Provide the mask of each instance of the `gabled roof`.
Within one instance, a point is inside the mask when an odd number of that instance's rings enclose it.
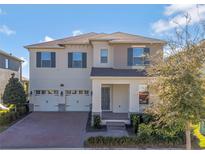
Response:
[[[130,34],[122,32],[114,32],[116,33],[108,34],[105,36],[99,37],[91,40],[106,40],[110,42],[108,43],[166,43],[165,41],[153,38],[145,37],[143,36]]]
[[[5,56],[10,57],[20,62],[23,62],[23,60],[21,60],[21,59],[10,54],[0,49],[0,54],[4,55]]]
[[[166,42],[162,40],[146,37],[138,35],[134,35],[126,33],[121,32],[111,33],[113,34],[98,33],[90,32],[92,33],[88,33],[76,36],[66,37],[68,38],[59,39],[52,41],[35,44],[29,45],[24,47],[27,48],[64,48],[63,46],[67,44],[90,44],[91,41],[107,41],[110,43],[156,43],[165,44]]]
[[[91,71],[90,77],[91,76],[92,77],[143,77],[147,76],[147,72],[144,70],[128,69],[122,69],[106,68],[99,68],[93,67]]]
[[[25,46],[25,48],[64,48],[63,45],[70,44],[89,44],[89,39],[94,38],[97,36],[101,36],[104,34],[99,34],[92,32],[90,33],[88,33],[76,36],[72,36],[61,39],[59,39],[51,41],[35,44]]]

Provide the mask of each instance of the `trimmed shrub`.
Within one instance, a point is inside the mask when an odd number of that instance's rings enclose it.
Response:
[[[10,114],[10,122],[17,120],[16,113],[13,111],[11,111]]]
[[[93,116],[94,120],[94,126],[93,124],[94,128],[100,129],[101,127],[101,119],[99,115],[95,115]]]
[[[177,145],[175,144],[180,144],[184,143],[185,139],[184,136],[184,132],[175,130],[168,127],[163,127],[163,128],[155,126],[151,124],[140,124],[139,127],[139,129],[137,137],[140,142],[145,143],[153,143],[160,144],[158,143],[168,144]]]
[[[17,111],[15,111],[15,105],[10,105],[8,106],[9,110],[0,110],[0,125],[6,125],[11,123],[27,113],[26,110],[25,106],[22,106],[17,108]]]
[[[131,114],[130,117],[131,122],[130,120],[131,124],[131,125],[133,128],[134,133],[137,134],[138,130],[138,128],[140,121],[140,117],[139,116],[135,114]]]
[[[143,143],[151,142],[150,141],[150,136],[152,135],[153,131],[152,126],[151,125],[141,124],[140,123],[139,128],[137,136],[139,140]]]
[[[125,137],[127,136],[121,137],[108,137],[98,136],[96,137],[92,137],[88,138],[85,142],[85,145],[90,146],[105,146],[109,147],[114,146],[130,146],[139,144],[138,140],[136,139],[138,138],[130,137]]]
[[[19,112],[15,112],[15,115],[17,119],[21,116],[20,115]]]
[[[21,106],[17,107],[17,112],[18,112],[20,116],[25,115],[27,111],[25,106]]]
[[[142,114],[141,117],[141,121],[140,119],[141,122],[139,123],[143,123],[147,124],[154,120],[154,117],[152,115],[148,114]]]
[[[156,145],[171,146],[175,145],[175,146],[184,144],[184,136],[183,132],[176,132],[172,131],[169,135],[169,133],[162,133],[164,130],[161,133],[161,130],[155,130],[155,129],[152,125],[140,124],[139,127],[139,131],[137,136],[135,137],[126,137],[128,136],[120,137],[106,137],[100,136],[92,137],[88,138],[85,142],[85,145],[89,147],[117,147],[128,146],[126,147],[135,146],[133,147],[140,146],[149,146]]]

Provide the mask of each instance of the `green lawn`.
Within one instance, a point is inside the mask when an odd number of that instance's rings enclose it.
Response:
[[[4,131],[11,126],[23,118],[29,114],[30,113],[25,113],[27,114],[23,115],[14,121],[8,124],[4,125],[0,125],[0,133]]]
[[[9,126],[9,125],[5,126],[0,126],[0,133],[7,129]]]
[[[194,127],[194,134],[197,138],[199,141],[198,142],[198,146],[203,149],[205,149],[205,136],[200,133],[200,127],[201,126],[197,125],[195,126]]]

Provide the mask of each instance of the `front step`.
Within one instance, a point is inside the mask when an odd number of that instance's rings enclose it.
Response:
[[[125,130],[126,126],[125,128],[125,123],[123,122],[106,122],[107,130]]]

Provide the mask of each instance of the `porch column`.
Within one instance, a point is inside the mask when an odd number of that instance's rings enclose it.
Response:
[[[97,80],[92,80],[92,115],[99,115],[101,116],[102,109],[101,108],[101,82]]]
[[[132,82],[131,84],[130,82],[129,89],[129,114],[134,113],[139,113],[139,101],[138,88],[138,84],[134,82]]]

